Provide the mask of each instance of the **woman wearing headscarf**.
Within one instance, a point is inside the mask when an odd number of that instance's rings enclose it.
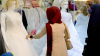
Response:
[[[70,37],[68,29],[66,25],[65,26],[63,22],[62,24],[61,17],[60,9],[57,7],[53,6],[53,7],[48,8],[46,12],[47,15],[48,23],[46,23],[46,25],[39,34],[36,34],[35,37],[33,36],[35,39],[39,39],[40,38],[47,33],[47,56],[68,56],[66,43],[65,43],[65,39],[67,40],[66,38],[69,37]],[[27,37],[28,38],[30,38],[29,34]],[[65,32],[65,36],[64,35]],[[64,36],[65,38],[64,40]]]
[[[89,22],[88,27],[87,33],[88,37],[86,40],[87,45],[84,46],[83,56],[100,56],[99,49],[100,51],[100,44],[99,46],[100,41],[99,37],[100,39],[100,4],[95,4],[93,5],[89,8],[90,18]]]

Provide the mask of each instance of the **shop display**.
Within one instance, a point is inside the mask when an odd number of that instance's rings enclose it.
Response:
[[[22,16],[18,13],[14,12],[14,9],[18,8],[17,7],[18,2],[17,4],[18,1],[14,0],[13,0],[10,0],[6,1],[5,5],[8,5],[6,6],[7,12],[2,13],[1,16],[1,29],[3,36],[5,44],[6,50],[7,52],[11,52],[15,55],[13,56],[38,56],[36,52],[32,46],[31,45],[29,41],[27,40],[26,39],[26,35],[28,35],[24,27],[22,21],[22,17],[21,19]],[[6,25],[6,30],[5,28]]]
[[[39,2],[41,2],[43,1],[41,0],[38,2],[39,1],[33,0],[32,1],[32,6],[34,7],[28,8],[23,7],[22,9],[25,13],[25,14],[27,21],[28,26],[27,27],[27,31],[29,35],[34,35],[38,33],[42,30],[43,26],[45,26],[45,22],[48,22],[45,20],[47,20],[46,16],[46,12],[45,12],[44,8],[46,5],[43,7],[41,6],[43,5],[39,6]],[[47,43],[46,36],[46,35],[42,37],[43,38],[36,40],[38,39],[33,39],[31,42],[32,45],[36,51],[39,56],[40,56],[43,51],[42,49],[43,49],[45,44]],[[23,14],[23,13],[22,12],[22,14]]]
[[[73,48],[70,50],[68,50],[68,56],[82,56],[83,49],[83,45],[81,43],[79,39],[79,37],[74,26],[73,22],[72,21],[72,17],[70,13],[67,13],[66,9],[68,8],[68,1],[63,2],[65,1],[63,1],[61,4],[62,9],[61,10],[62,21],[67,25],[70,33],[70,37],[71,35],[70,41],[72,42]]]
[[[87,7],[87,9],[89,9],[91,5],[96,4],[97,4],[97,1],[95,0],[91,1],[87,0],[89,1],[81,1],[65,0],[17,0],[18,3],[15,5],[18,5],[13,11],[11,10],[10,12],[6,4],[7,1],[16,1],[14,0],[0,0],[0,26],[2,30],[2,32],[0,29],[0,55],[6,52],[10,51],[14,52],[15,56],[25,56],[25,55],[32,56],[44,56],[46,55],[47,47],[47,35],[42,36],[40,39],[34,39],[30,41],[28,41],[25,39],[26,35],[35,35],[39,33],[46,24],[48,22],[46,12],[47,8],[49,8],[53,6],[57,6],[61,11],[62,21],[67,25],[70,32],[71,39],[70,40],[73,46],[74,47],[70,50],[68,50],[68,56],[82,56],[83,49],[83,45],[85,45],[85,43],[83,43],[85,40],[84,36],[85,37],[87,37],[86,33],[87,29],[84,27],[88,27],[87,26],[89,20],[85,18],[89,18],[88,16],[84,17],[83,14],[82,15],[80,8],[81,10],[82,5],[86,5]],[[18,23],[23,23],[23,26],[20,27],[21,29],[18,28],[20,24]],[[5,16],[5,14],[8,15],[5,17],[7,18],[1,19]],[[12,6],[14,6],[13,4],[9,4]],[[2,23],[4,22],[4,19],[6,24]],[[25,50],[29,51],[27,52],[27,54]],[[84,19],[79,19],[79,18],[83,18]],[[83,22],[80,21],[84,21],[84,25]],[[79,28],[81,29],[83,30],[79,30]],[[18,13],[15,13],[16,11]],[[10,28],[13,27],[13,29]],[[33,50],[30,49],[33,48]],[[82,33],[79,32],[84,32]],[[20,51],[17,50],[22,50]],[[13,12],[14,10],[15,12]],[[99,3],[99,0],[98,1]],[[3,25],[5,26],[2,26]],[[3,29],[4,28],[6,29]],[[24,42],[21,42],[22,41]],[[30,42],[32,43],[29,43]],[[17,51],[14,51],[15,50]],[[19,52],[19,55],[18,54]],[[37,54],[34,54],[35,53]]]

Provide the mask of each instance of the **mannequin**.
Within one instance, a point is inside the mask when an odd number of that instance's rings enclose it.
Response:
[[[62,0],[54,0],[53,2],[53,6],[58,6],[56,7],[60,8],[60,4]]]
[[[62,7],[61,12],[62,20],[68,27],[70,34],[70,38],[71,36],[70,41],[72,42],[73,48],[70,50],[68,50],[68,56],[82,56],[83,46],[80,42],[78,35],[76,31],[73,23],[72,22],[72,18],[71,14],[66,12],[66,10],[68,7],[68,1],[62,1],[61,4],[61,9]]]
[[[24,6],[25,4],[26,9],[27,8],[33,7],[32,6],[29,0],[26,0]]]
[[[40,1],[38,3],[40,7],[44,7],[44,2],[42,0],[38,0]]]
[[[87,7],[86,5],[83,5],[80,10],[81,10],[81,12],[78,16],[77,14],[77,22],[75,26],[76,30],[79,35],[80,40],[83,45],[86,45],[85,40],[86,37],[88,37],[87,34],[87,30],[89,19]]]
[[[14,0],[8,0],[5,5],[7,10],[7,12],[2,13],[1,16],[1,29],[3,36],[5,44],[5,45],[7,52],[11,52],[15,55],[13,56],[38,56],[34,49],[31,45],[29,41],[27,40],[26,39],[26,35],[28,35],[24,27],[22,22],[22,18],[20,14],[14,11],[15,8],[16,10],[18,3],[18,1]],[[6,30],[5,28],[6,25]]]
[[[75,10],[77,10],[76,6],[75,5],[73,1],[69,1],[69,10],[70,8],[69,14],[70,12],[72,16],[72,20],[73,24],[74,24],[76,11],[74,11],[74,6],[75,6]]]
[[[39,7],[39,5],[37,1],[35,0],[32,1],[32,6],[35,7]]]

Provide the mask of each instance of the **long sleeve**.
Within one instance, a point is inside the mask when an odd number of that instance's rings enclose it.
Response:
[[[5,25],[6,21],[5,23],[6,17],[6,16],[3,12],[1,15],[1,29],[3,36],[5,44],[9,47],[9,46],[6,35]]]
[[[36,34],[35,40],[36,39],[38,39],[45,35],[47,33],[46,30],[46,26],[45,26],[40,33]]]
[[[25,35],[29,35],[28,34],[22,22],[21,23],[21,28]],[[21,21],[22,21],[22,20],[21,19]]]
[[[68,28],[65,24],[64,22],[65,29],[64,34],[65,32],[65,37],[64,35],[65,40],[71,39],[70,38],[70,34]]]

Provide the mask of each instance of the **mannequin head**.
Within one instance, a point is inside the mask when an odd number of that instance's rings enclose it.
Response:
[[[15,9],[18,7],[18,3],[17,0],[8,0],[6,3],[6,8],[8,11],[8,8]]]
[[[31,8],[32,6],[29,0],[25,0],[24,7],[27,8]]]
[[[87,16],[88,14],[87,6],[85,5],[84,4],[81,8],[81,14],[82,12],[84,16]]]
[[[38,2],[35,0],[32,1],[32,6],[35,7],[39,7]]]
[[[67,9],[68,7],[68,2],[66,1],[62,1],[61,4],[61,8],[63,9]]]

